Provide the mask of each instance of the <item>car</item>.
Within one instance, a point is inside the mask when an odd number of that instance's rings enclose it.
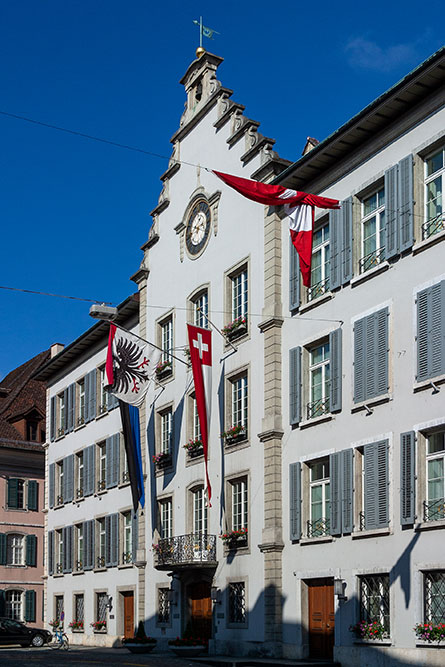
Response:
[[[52,638],[52,634],[47,630],[41,628],[29,627],[23,622],[3,617],[0,617],[0,645],[9,644],[19,644],[23,646],[27,646],[40,647],[50,642]]]

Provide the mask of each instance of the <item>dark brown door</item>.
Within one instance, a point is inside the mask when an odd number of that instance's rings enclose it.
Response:
[[[335,619],[334,608],[333,579],[320,579],[308,581],[309,605],[309,643],[310,657],[319,658],[333,658],[334,634]]]
[[[133,638],[135,629],[134,626],[134,596],[133,592],[126,592],[122,593],[124,601],[124,638]]]
[[[210,594],[210,584],[206,582],[199,582],[188,585],[188,595],[190,602],[190,631],[195,636],[210,639],[212,635],[212,604]]]

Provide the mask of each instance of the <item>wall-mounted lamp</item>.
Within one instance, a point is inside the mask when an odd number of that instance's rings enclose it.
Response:
[[[111,612],[112,608],[112,596],[108,596],[108,599],[106,605],[107,609]]]
[[[221,590],[216,587],[217,586],[212,586],[211,589],[211,600],[216,604],[221,604]]]
[[[339,601],[344,600],[342,601],[347,600],[347,596],[343,595],[346,587],[346,582],[340,578],[334,578],[334,595],[336,595]]]
[[[173,589],[169,589],[167,594],[167,598],[171,606],[172,605],[177,605],[177,592],[174,590]]]

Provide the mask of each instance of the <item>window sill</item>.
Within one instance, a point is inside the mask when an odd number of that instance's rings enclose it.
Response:
[[[322,535],[324,536],[312,537],[300,538],[299,542],[301,546],[302,545],[317,544],[325,543],[329,543],[334,541],[334,537],[331,535]]]
[[[445,519],[438,519],[440,520],[426,521],[417,523],[414,527],[415,531],[435,530],[445,528]]]
[[[109,412],[110,411],[106,410],[102,412],[101,413],[96,415],[96,420],[103,418],[109,414]]]
[[[124,563],[126,564],[122,564],[118,565],[118,569],[122,570],[123,569],[131,569],[133,567],[133,563]]]
[[[85,428],[86,424],[85,422],[82,423],[77,425],[74,430],[75,432],[80,430],[84,428]]]
[[[107,493],[108,489],[104,488],[104,489],[99,490],[93,495],[100,496],[101,496]]]
[[[375,276],[384,272],[390,268],[390,265],[388,261],[383,261],[378,265],[355,277],[351,279],[350,284],[352,288],[367,281]]]
[[[74,634],[83,634],[85,630],[73,629],[70,631]]]
[[[382,536],[386,536],[392,534],[390,526],[382,528],[372,529],[358,531],[354,531],[351,535],[352,539],[363,539]],[[375,640],[370,640],[373,641]]]
[[[413,392],[415,393],[424,390],[431,389],[434,391],[433,383],[437,385],[445,383],[445,374],[444,374],[427,379],[423,381],[414,383]]]
[[[93,571],[95,573],[106,572],[108,568],[104,566],[105,567],[94,568]]]
[[[187,454],[186,459],[186,467],[192,466],[196,464],[197,463],[201,463],[204,459],[204,454],[199,454],[201,455],[192,457]]]
[[[224,556],[233,555],[231,556],[238,555],[245,555],[251,553],[249,544],[241,543],[237,546],[235,542],[234,546],[226,544],[223,545],[223,550]]]
[[[328,291],[316,298],[300,306],[297,312],[301,314],[326,302],[332,299],[335,295],[330,291]]]
[[[392,393],[387,393],[361,402],[354,405],[351,409],[351,413],[355,413],[360,411],[367,410],[367,408],[373,407],[392,401]]]
[[[62,573],[55,573],[52,575],[54,579],[57,578],[63,578],[64,576],[64,574]]]
[[[371,646],[375,645],[382,646],[391,646],[392,642],[391,638],[386,638],[384,639],[358,639],[354,640],[354,645],[366,645]]]
[[[315,417],[311,419],[302,421],[299,424],[300,429],[304,429],[318,424],[323,423],[330,421],[334,419],[333,415],[329,413],[329,414],[322,415],[318,417]]]
[[[72,574],[73,576],[77,576],[85,574],[85,571],[83,570],[75,570],[77,571],[73,571]]]
[[[445,238],[445,231],[441,231],[417,243],[413,246],[412,250],[413,256],[444,240]]]
[[[118,488],[124,488],[129,486],[130,485],[130,481],[126,481],[128,482],[123,482],[118,485]]]
[[[236,441],[238,442],[234,442],[231,444],[227,444],[229,443],[225,442],[224,447],[224,453],[229,453],[233,451],[239,451],[239,450],[247,447],[250,446],[250,442],[248,438],[247,439]]]
[[[429,648],[438,649],[443,648],[441,649],[445,648],[445,643],[439,641],[435,641],[429,642],[428,641],[416,640],[416,647]]]

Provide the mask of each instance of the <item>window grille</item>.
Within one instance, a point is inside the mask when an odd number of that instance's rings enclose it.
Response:
[[[63,596],[56,596],[55,599],[55,618],[59,623],[62,621],[64,613],[64,605]]]
[[[229,583],[229,623],[242,624],[246,622],[247,615],[246,608],[246,599],[245,582],[235,582],[233,583]]]
[[[441,623],[445,623],[445,571],[437,571],[435,572],[427,572],[424,576],[424,601],[425,609],[424,613],[425,617],[425,622],[433,623],[437,624]]]
[[[96,621],[101,622],[106,622],[107,615],[108,595],[107,593],[97,593],[97,616]]]
[[[170,623],[170,603],[168,598],[169,588],[158,588],[158,623]]]
[[[390,629],[389,592],[389,575],[369,575],[360,577],[360,620],[367,622],[372,622],[377,621],[382,625],[389,635]]]
[[[84,595],[82,594],[76,594],[75,597],[75,620],[78,622],[83,622],[84,620]]]

